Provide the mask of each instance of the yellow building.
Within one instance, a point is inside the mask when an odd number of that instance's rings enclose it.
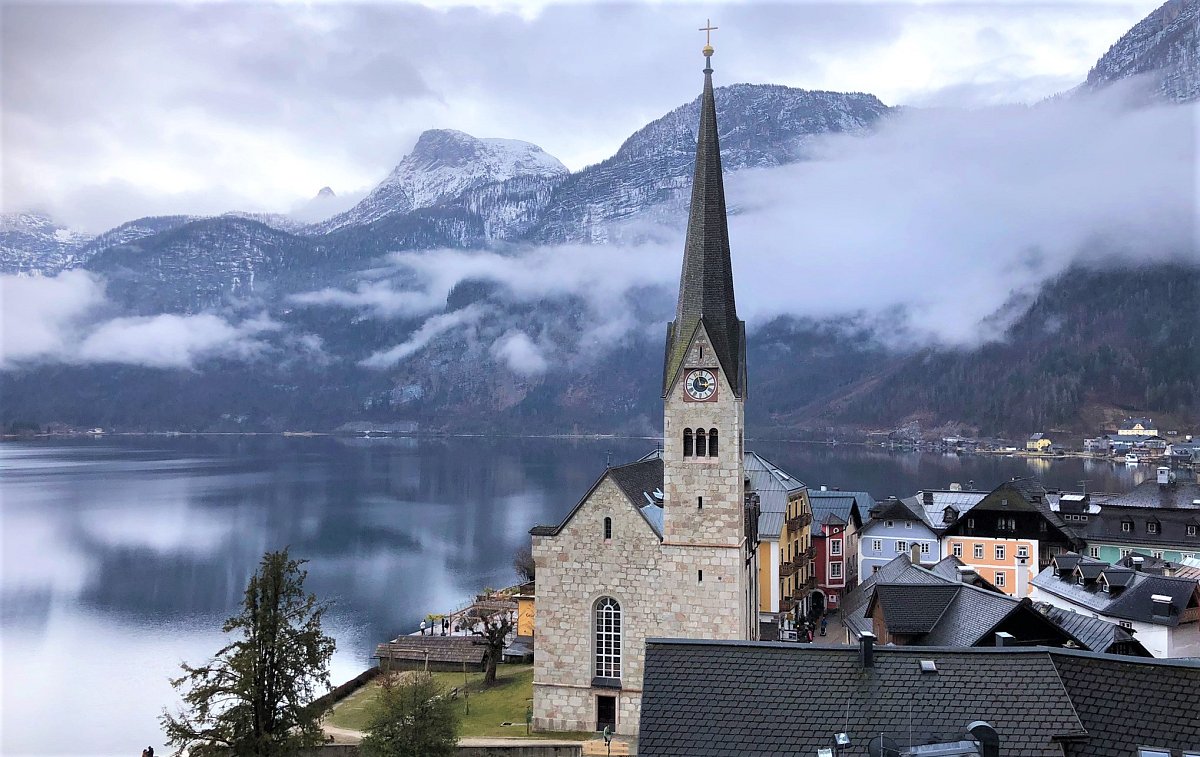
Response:
[[[518,587],[518,593],[513,596],[517,604],[517,625],[516,632],[518,636],[534,636],[535,624],[535,582],[528,582]]]
[[[1051,440],[1041,433],[1037,433],[1030,436],[1026,444],[1026,451],[1043,452],[1048,451],[1052,444]]]
[[[1133,437],[1148,437],[1157,436],[1158,432],[1151,419],[1145,418],[1128,418],[1120,426],[1117,432],[1118,436]]]
[[[758,539],[758,588],[760,613],[781,613],[782,592],[781,571],[784,567],[783,554],[785,550],[784,527],[790,502],[802,496],[806,490],[804,484],[756,453],[748,451],[744,456],[744,469],[750,490],[759,497]]]
[[[813,512],[806,487],[789,498],[780,540],[780,590],[781,598],[779,612],[784,613],[794,613],[799,603],[816,585],[815,568],[813,564],[814,552],[811,529]]]

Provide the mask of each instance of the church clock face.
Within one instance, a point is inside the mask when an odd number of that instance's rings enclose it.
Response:
[[[693,400],[702,401],[712,398],[715,394],[717,385],[715,377],[711,371],[703,369],[688,372],[685,382],[685,388],[688,396]]]

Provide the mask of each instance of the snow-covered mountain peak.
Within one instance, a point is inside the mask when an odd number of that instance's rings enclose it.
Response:
[[[411,201],[413,208],[430,207],[445,199],[458,196],[464,191],[481,185],[523,176],[555,177],[569,173],[562,163],[534,144],[513,139],[477,138],[458,130],[436,129],[422,133],[412,151],[392,172],[384,183],[399,185]]]
[[[337,197],[335,193],[330,187],[326,186],[320,189],[317,194],[315,198],[330,198]]]
[[[1119,39],[1089,72],[1085,87],[1095,89],[1125,78],[1144,75],[1151,79],[1157,96],[1169,101],[1190,102],[1200,99],[1200,0],[1168,0]]]
[[[0,213],[0,273],[40,274],[52,275],[73,264],[75,254],[92,239],[91,235],[60,225],[49,216],[34,212]]]
[[[436,129],[422,132],[413,149],[371,193],[353,208],[318,225],[313,231],[325,233],[347,226],[367,224],[389,215],[433,206],[476,188],[515,178],[558,178],[570,173],[561,162],[534,144],[517,140],[491,138],[481,139],[457,130]]]

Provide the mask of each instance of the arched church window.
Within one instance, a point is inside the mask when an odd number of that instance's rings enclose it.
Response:
[[[601,678],[619,679],[621,675],[621,607],[614,598],[602,597],[595,603],[595,676]]]
[[[693,432],[691,428],[685,428],[683,434],[683,457],[689,457],[693,455]]]
[[[715,458],[718,454],[718,431],[715,427],[709,430],[708,439],[708,455]]]
[[[695,455],[701,457],[707,456],[706,445],[706,432],[702,429],[697,429],[695,433]]]
[[[612,538],[612,521],[611,517],[605,517],[603,522],[604,530],[604,539],[608,540]]]

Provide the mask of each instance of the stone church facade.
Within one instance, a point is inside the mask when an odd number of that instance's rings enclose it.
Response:
[[[531,532],[537,573],[537,611],[533,727],[538,730],[593,731],[608,725],[618,734],[637,735],[646,638],[755,639],[758,628],[756,499],[748,494],[743,462],[744,401],[746,393],[745,327],[736,314],[712,79],[711,48],[707,49],[695,172],[676,319],[668,326],[664,360],[664,447],[636,462],[608,469],[559,525],[535,527]]]

